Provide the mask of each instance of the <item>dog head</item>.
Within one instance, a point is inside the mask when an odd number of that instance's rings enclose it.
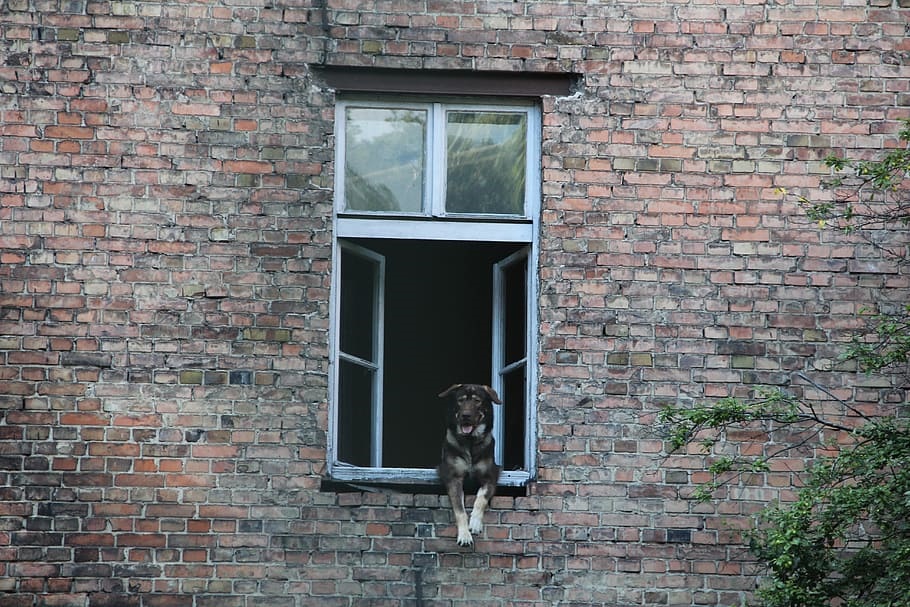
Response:
[[[454,394],[454,403],[447,420],[449,427],[453,428],[459,436],[479,436],[491,431],[493,423],[493,410],[492,403],[502,404],[495,390],[486,385],[474,384],[454,384],[438,395],[443,398]]]

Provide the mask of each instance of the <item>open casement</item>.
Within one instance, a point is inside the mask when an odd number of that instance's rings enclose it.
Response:
[[[528,423],[528,353],[529,349],[528,328],[528,247],[524,247],[493,265],[493,342],[492,353],[493,361],[492,386],[505,404],[494,406],[496,441],[496,460],[506,471],[530,468],[527,458],[533,454],[527,431]]]
[[[339,314],[338,386],[337,401],[338,416],[337,435],[338,458],[354,465],[380,467],[382,460],[382,408],[383,313],[385,260],[382,255],[350,243],[340,243],[341,290]]]

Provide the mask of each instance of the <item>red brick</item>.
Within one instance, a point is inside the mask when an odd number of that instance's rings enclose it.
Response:
[[[214,477],[200,474],[194,475],[168,474],[166,477],[166,483],[168,487],[211,487],[215,485]]]
[[[163,487],[165,483],[163,476],[152,474],[117,474],[114,480],[115,485],[121,487]]]
[[[174,104],[171,109],[174,114],[182,115],[203,116],[221,116],[221,109],[219,105],[199,103],[186,103],[184,104]]]
[[[164,547],[167,542],[166,536],[162,534],[137,534],[120,534],[117,538],[117,546],[133,548],[136,547]]]
[[[50,138],[63,139],[92,139],[95,135],[95,129],[87,127],[65,126],[50,126],[45,129],[45,136]]]
[[[272,164],[268,162],[258,161],[241,161],[224,161],[224,171],[232,173],[242,173],[263,174],[270,173],[274,170]]]
[[[36,127],[33,125],[19,124],[5,124],[0,126],[0,134],[6,137],[37,137],[38,133]]]
[[[65,413],[60,416],[60,423],[64,425],[85,426],[106,426],[110,424],[110,420],[108,416],[99,414],[85,413]]]
[[[162,425],[160,416],[156,414],[150,414],[146,415],[117,415],[113,417],[112,422],[113,426],[158,427]]]

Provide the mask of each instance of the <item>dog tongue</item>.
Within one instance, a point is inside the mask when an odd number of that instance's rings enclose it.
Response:
[[[474,427],[470,425],[462,425],[461,428],[462,433],[466,435],[471,433],[474,429]]]

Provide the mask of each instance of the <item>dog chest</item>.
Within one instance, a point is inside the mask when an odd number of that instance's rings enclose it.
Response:
[[[486,476],[494,466],[493,457],[493,439],[488,433],[478,438],[473,438],[469,441],[464,441],[451,429],[446,432],[446,446],[443,464],[456,476],[465,476],[472,472],[479,476]]]

